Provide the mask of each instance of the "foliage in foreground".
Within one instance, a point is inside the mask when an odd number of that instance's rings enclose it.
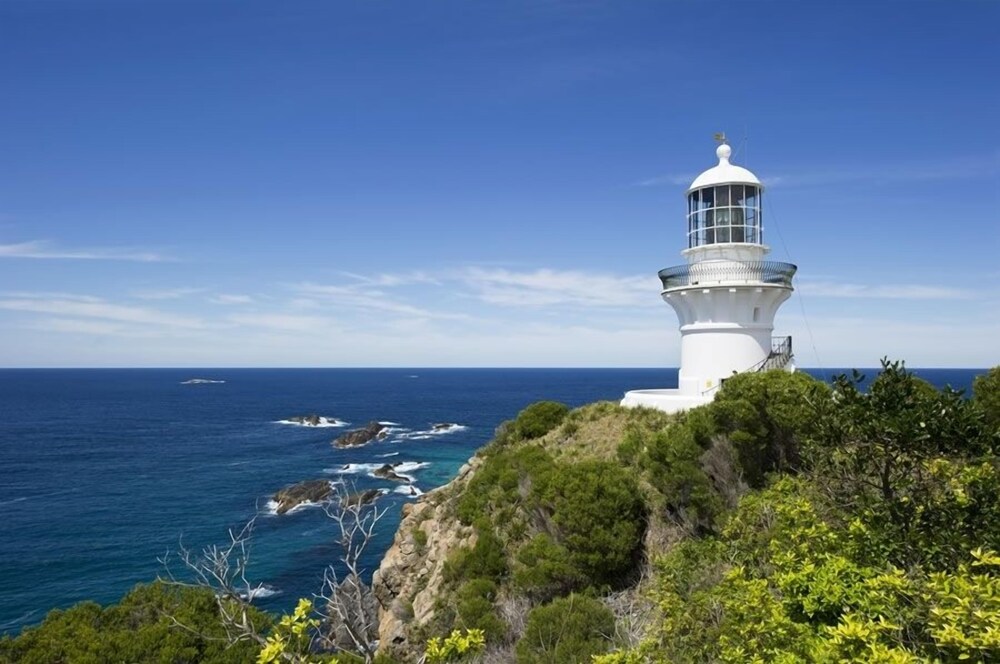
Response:
[[[27,628],[16,638],[6,637],[0,640],[0,662],[17,662],[25,664],[101,664],[107,662],[203,662],[207,664],[243,664],[255,660],[259,647],[255,643],[243,642],[230,645],[220,621],[215,596],[207,590],[169,586],[158,582],[134,587],[117,605],[104,608],[93,602],[80,603],[67,610],[52,610],[40,625]],[[263,613],[251,608],[253,621],[264,631],[271,625],[271,619]]]
[[[707,408],[719,431],[745,430],[751,443],[754,430],[790,425],[764,447],[783,453],[761,455],[771,469],[762,476],[765,489],[745,495],[734,512],[720,516],[718,529],[685,540],[656,559],[654,598],[660,611],[642,646],[598,660],[607,664],[635,659],[669,662],[1000,662],[1000,448],[992,388],[978,380],[975,398],[969,400],[948,389],[938,391],[896,363],[884,362],[882,372],[863,393],[858,386],[861,376],[837,378],[827,399],[811,388],[801,408],[808,418],[783,410],[782,400],[755,400],[767,379],[748,376],[725,386],[738,388]],[[752,410],[741,407],[739,419],[732,418],[734,400],[760,404],[758,424]]]

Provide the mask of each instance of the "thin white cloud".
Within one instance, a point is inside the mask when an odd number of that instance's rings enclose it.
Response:
[[[332,305],[370,312],[381,312],[418,318],[457,319],[466,319],[470,317],[466,314],[432,310],[401,302],[391,297],[385,291],[369,287],[365,284],[339,285],[325,285],[306,282],[292,287],[300,295],[315,299],[319,299]]]
[[[968,290],[944,286],[916,284],[884,284],[878,285],[858,284],[829,281],[804,281],[795,285],[801,293],[816,297],[847,298],[898,299],[908,300],[975,299],[977,294]]]
[[[230,305],[249,304],[254,302],[253,296],[242,294],[219,294],[208,299],[209,301],[216,304]]]
[[[0,258],[48,259],[65,260],[97,260],[151,262],[160,262],[173,260],[158,253],[131,248],[124,248],[102,247],[72,249],[60,248],[47,241],[30,241],[21,243],[7,244],[0,244]]]
[[[955,157],[938,160],[910,161],[873,165],[869,163],[854,165],[842,165],[822,170],[803,169],[794,173],[763,174],[759,177],[766,187],[802,187],[835,184],[863,183],[882,184],[955,180],[969,180],[986,177],[995,178],[1000,172],[1000,152],[989,155]],[[633,183],[637,186],[688,186],[697,175],[676,173],[651,177]]]
[[[364,284],[377,287],[388,287],[405,286],[421,284],[436,285],[442,285],[442,281],[438,278],[424,271],[414,271],[405,273],[395,274],[383,273],[375,275],[366,275],[350,272],[341,272],[341,274]]]
[[[520,272],[497,268],[469,268],[462,273],[462,279],[478,298],[487,303],[511,307],[580,306],[587,307],[633,307],[647,305],[654,299],[658,290],[656,281],[645,276],[626,276],[588,272],[542,269],[526,272]]]
[[[71,317],[115,321],[135,324],[165,326],[184,329],[203,329],[207,326],[205,322],[195,317],[180,315],[143,307],[116,304],[97,299],[92,300],[34,297],[0,299],[0,308],[5,310],[54,315],[60,317]]]
[[[149,300],[167,300],[178,299],[203,292],[204,288],[182,287],[175,288],[155,289],[133,291],[132,296],[140,299]]]
[[[330,329],[333,324],[333,320],[327,317],[278,313],[268,313],[258,314],[241,314],[229,316],[227,320],[235,324],[242,326],[259,327],[274,330],[321,334],[328,334]]]
[[[65,300],[96,303],[105,301],[103,299],[95,296],[61,292],[41,291],[1,291],[0,298],[16,298]]]
[[[697,174],[684,173],[682,174],[668,174],[652,177],[635,182],[634,186],[644,187],[669,185],[678,186],[686,186],[691,184],[697,176]]]

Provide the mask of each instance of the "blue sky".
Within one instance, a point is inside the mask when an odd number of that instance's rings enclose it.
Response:
[[[343,2],[2,0],[0,18],[0,366],[677,366],[679,342],[675,315],[659,298],[657,269],[683,262],[685,188],[697,173],[715,164],[713,132],[727,131],[737,162],[754,170],[767,184],[765,234],[774,259],[798,263],[797,292],[778,314],[775,333],[793,333],[801,366],[873,366],[886,354],[920,367],[1000,365],[1000,77],[1000,2],[569,2]]]

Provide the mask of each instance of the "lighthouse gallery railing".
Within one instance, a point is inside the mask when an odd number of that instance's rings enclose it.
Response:
[[[700,285],[756,283],[776,284],[790,287],[797,268],[794,264],[772,261],[751,261],[738,263],[730,262],[717,265],[703,263],[694,265],[688,264],[665,268],[658,273],[664,290],[681,287]]]

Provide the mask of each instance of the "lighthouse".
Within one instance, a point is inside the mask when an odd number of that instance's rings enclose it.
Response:
[[[791,296],[795,264],[764,260],[770,249],[764,242],[762,183],[750,170],[730,163],[731,149],[723,137],[716,151],[719,163],[700,174],[687,189],[687,242],[682,254],[687,263],[659,270],[662,296],[678,316],[681,336],[681,358],[677,389],[643,389],[626,392],[622,406],[646,406],[673,413],[710,402],[723,382],[735,373],[775,370],[794,371],[791,336],[773,337],[774,318],[779,306]]]

